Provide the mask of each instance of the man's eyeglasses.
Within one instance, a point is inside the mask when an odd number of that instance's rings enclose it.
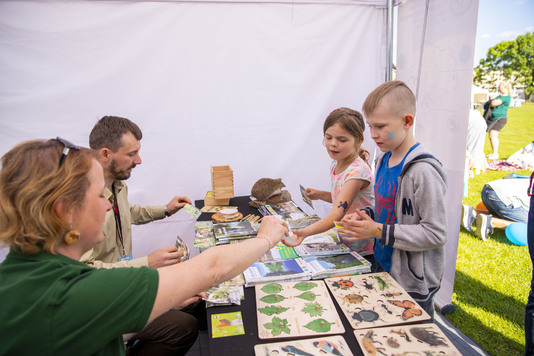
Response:
[[[79,150],[80,150],[80,147],[62,138],[58,137],[57,136],[55,140],[56,140],[64,145],[64,148],[61,156],[60,159],[58,168],[61,167],[68,154],[70,150],[70,149]]]

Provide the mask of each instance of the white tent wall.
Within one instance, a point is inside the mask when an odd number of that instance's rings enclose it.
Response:
[[[386,1],[258,2],[102,1],[1,1],[0,9],[0,156],[23,140],[61,136],[80,145],[88,146],[88,135],[96,120],[105,115],[125,116],[136,122],[143,131],[141,155],[143,163],[136,168],[128,181],[130,202],[143,205],[166,204],[173,195],[185,195],[193,200],[201,199],[211,187],[210,165],[228,165],[233,169],[236,195],[246,195],[255,181],[262,177],[282,178],[297,203],[302,204],[298,184],[328,190],[330,160],[322,144],[322,124],[329,112],[344,105],[359,110],[367,94],[383,81],[385,70]],[[160,247],[174,243],[177,234],[191,244],[194,220],[184,211],[173,217],[134,228],[134,257],[145,255]],[[368,135],[364,144],[368,148],[375,147]],[[8,250],[3,248],[0,252],[0,261]]]
[[[417,109],[415,134],[416,140],[426,146],[443,164],[448,176],[448,190],[446,196],[448,231],[448,241],[446,245],[446,262],[445,273],[441,288],[436,297],[436,305],[441,308],[449,306],[451,302],[454,283],[460,224],[460,218],[466,146],[466,137],[469,111],[470,107],[474,49],[478,7],[478,0],[454,1],[413,1],[409,0],[402,3],[398,9],[397,79],[405,81],[414,91],[417,97]]]

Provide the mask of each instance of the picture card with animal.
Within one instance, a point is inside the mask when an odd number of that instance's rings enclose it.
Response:
[[[258,327],[258,337],[262,339],[287,338],[335,334],[342,334],[345,330],[327,288],[322,280],[315,281],[285,282],[276,282],[255,286]]]
[[[196,219],[202,214],[201,210],[194,206],[189,204],[185,204],[185,205],[183,208],[185,211],[191,215]]]
[[[254,350],[256,356],[275,355],[285,356],[294,355],[322,355],[326,356],[331,355],[348,356],[352,356],[353,354],[342,335],[333,335],[315,338],[292,340],[281,342],[262,344],[255,345]]]
[[[244,334],[245,333],[241,311],[236,311],[238,312],[234,312],[215,314],[211,314],[212,338],[225,337]]]
[[[386,356],[391,355],[441,355],[460,356],[462,355],[436,324],[432,323],[424,323],[422,324],[396,326],[390,326],[378,328],[355,330],[354,333],[364,355],[367,356],[382,355]]]
[[[284,220],[291,220],[300,219],[306,217],[307,215],[303,210],[299,208],[297,204],[292,201],[287,202],[268,205],[264,205],[268,213],[270,213],[266,215],[275,215],[280,216]]]
[[[357,274],[369,273],[371,270],[371,263],[354,251],[349,253],[337,255],[303,257],[310,270],[313,279],[320,279],[333,276]]]
[[[245,287],[253,286],[257,284],[267,283],[277,281],[297,281],[308,280],[311,278],[311,274],[306,263],[300,258],[286,260],[266,262],[255,262],[243,272],[246,282]]]
[[[386,272],[379,272],[353,276],[326,278],[325,282],[351,325],[355,329],[375,328],[385,326],[412,323],[418,323],[429,320],[431,318],[396,281]]]
[[[301,185],[299,185],[301,194],[303,201],[309,205],[312,209],[314,209],[312,200],[307,196],[306,189]]]
[[[325,232],[309,236],[298,246],[295,247],[295,251],[302,257],[333,255],[351,253],[350,249],[338,239],[335,229],[331,228]]]
[[[288,223],[290,228],[294,230],[297,229],[302,229],[320,220],[321,219],[317,214],[313,214],[299,219],[287,220]]]

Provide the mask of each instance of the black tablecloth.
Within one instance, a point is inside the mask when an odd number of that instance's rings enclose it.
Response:
[[[222,355],[254,355],[254,346],[257,344],[279,342],[292,339],[285,339],[281,338],[266,340],[259,339],[257,330],[257,317],[255,293],[255,287],[247,287],[244,292],[245,298],[239,306],[235,305],[229,306],[211,307],[207,309],[209,341],[210,345],[210,354],[219,356]],[[212,325],[211,324],[211,315],[214,314],[236,312],[241,311],[245,333],[246,334],[227,337],[213,338],[211,336]],[[357,342],[352,328],[338,304],[334,301],[336,308],[345,329],[343,336],[348,345],[355,356],[363,354]],[[257,209],[249,206],[250,196],[241,196],[230,199],[229,206],[237,206],[239,211],[245,216],[249,214],[262,215]],[[212,214],[203,213],[197,220],[201,221],[211,220]],[[203,200],[197,200],[194,205],[201,209],[204,205]]]

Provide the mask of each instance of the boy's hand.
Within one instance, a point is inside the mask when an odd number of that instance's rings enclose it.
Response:
[[[363,211],[360,210],[343,218],[338,224],[343,227],[341,232],[350,235],[354,237],[344,237],[344,240],[351,241],[368,238],[380,238],[382,233],[382,224],[376,222]]]

